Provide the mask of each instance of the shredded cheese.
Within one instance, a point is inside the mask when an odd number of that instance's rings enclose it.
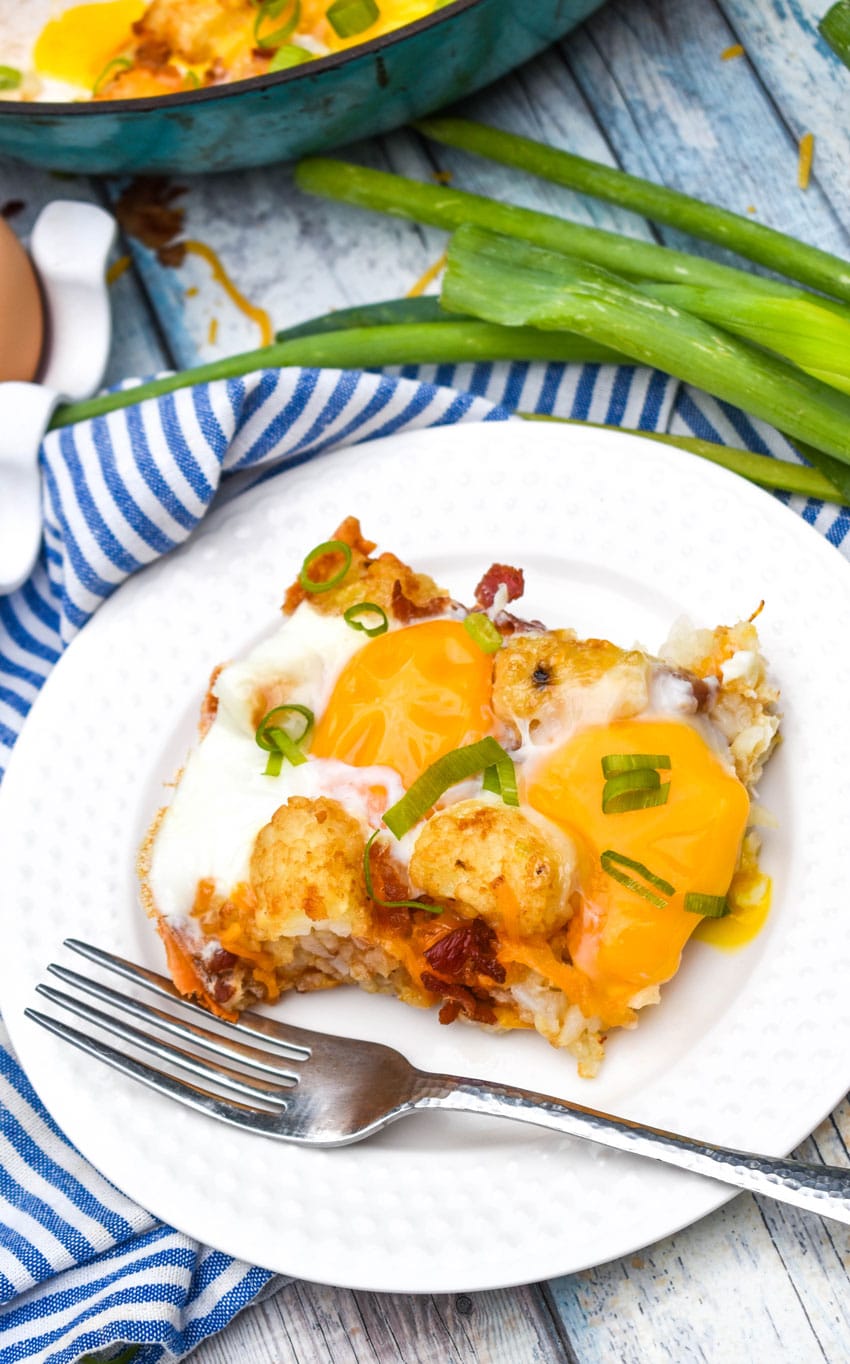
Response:
[[[110,286],[125,273],[131,264],[131,260],[130,256],[125,254],[117,258],[108,268],[106,274],[106,283]]]
[[[798,178],[798,185],[801,190],[806,190],[809,184],[813,160],[814,148],[814,135],[808,131],[800,138],[799,147]]]
[[[447,256],[445,252],[431,265],[407,292],[406,296],[410,298],[422,296],[427,288],[439,275],[447,264]]]
[[[259,327],[261,336],[261,346],[271,345],[274,337],[273,326],[268,312],[247,300],[230,278],[216,253],[205,243],[195,240],[190,240],[183,243],[186,251],[199,256],[207,262],[211,269],[213,277],[221,286],[235,305]]]
[[[722,61],[727,61],[744,56],[744,49],[742,45],[738,43],[728,47],[722,52],[721,57]]]

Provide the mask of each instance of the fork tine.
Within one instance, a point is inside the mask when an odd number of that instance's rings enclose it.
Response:
[[[89,1036],[62,1022],[31,1008],[25,1008],[25,1015],[55,1035],[157,1092],[174,1099],[193,1109],[206,1113],[228,1124],[269,1136],[286,1140],[286,1134],[277,1129],[281,1114],[262,1111],[217,1096],[117,1051],[109,1045]]]
[[[293,1083],[299,1080],[298,1074],[289,1069],[284,1069],[276,1061],[274,1054],[246,1044],[235,1039],[231,1040],[187,1020],[179,1020],[157,1008],[120,993],[101,983],[55,963],[50,963],[47,969],[65,983],[74,987],[113,1007],[120,1009],[143,1022],[157,1027],[162,1031],[183,1041],[190,1041],[226,1061],[238,1058],[264,1074]]]
[[[38,993],[89,1023],[93,1023],[125,1041],[151,1053],[163,1061],[172,1063],[205,1081],[211,1081],[245,1097],[268,1103],[285,1105],[280,1084],[274,1085],[257,1077],[254,1083],[248,1083],[235,1072],[213,1060],[206,1060],[171,1044],[152,1037],[118,1018],[114,1018],[91,1005],[46,985],[38,984],[36,988]]]
[[[139,966],[128,960],[76,939],[70,937],[64,941],[64,945],[94,963],[152,991],[208,1019],[210,1010],[182,996],[169,979],[147,968]],[[252,1036],[260,1035],[271,1044],[279,1046],[296,1059],[308,1059],[312,1046],[325,1041],[325,1035],[289,1025],[246,1011],[236,1020],[219,1020],[224,1030]]]

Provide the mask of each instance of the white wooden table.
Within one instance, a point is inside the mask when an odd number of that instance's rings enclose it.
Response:
[[[850,1357],[850,1231],[802,1213],[744,1196],[689,1230],[623,1260],[545,1284],[491,1293],[430,1298],[380,1296],[296,1283],[280,1288],[192,1356],[201,1364],[379,1361],[510,1364],[638,1364],[740,1361],[846,1362]],[[577,34],[468,104],[469,112],[723,203],[850,258],[850,74],[828,59],[814,29],[829,0],[613,0]],[[211,245],[244,296],[267,310],[278,329],[337,306],[403,294],[441,254],[441,234],[302,197],[294,191],[288,166],[185,180],[186,235]],[[260,344],[259,327],[229,301],[201,257],[191,254],[178,270],[163,267],[138,241],[119,246],[133,261],[113,286],[116,335],[108,381],[193,364]],[[677,233],[654,230],[627,215],[399,134],[355,148],[358,159],[420,176],[451,170],[458,185],[515,199],[678,244]],[[121,186],[45,174],[0,162],[0,205],[23,200],[11,223],[24,236],[40,207],[54,196],[113,202]],[[799,1151],[804,1158],[847,1163],[850,1111],[844,1104]],[[805,131],[815,134],[815,172],[805,194],[797,188],[798,139]],[[723,60],[722,53],[740,42],[746,55]]]

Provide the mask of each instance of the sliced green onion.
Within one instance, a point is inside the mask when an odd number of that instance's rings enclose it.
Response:
[[[195,89],[200,88],[200,80],[197,74],[194,70],[188,69],[185,73],[184,79],[186,80],[189,89]]]
[[[501,796],[504,804],[515,807],[519,807],[519,800],[515,769],[512,760],[486,768],[482,776],[482,790]]]
[[[519,799],[515,768],[511,759],[506,753],[504,759],[485,770],[482,781],[482,789],[500,794],[504,804],[514,807],[519,807]]]
[[[603,773],[607,778],[620,773],[643,769],[668,769],[672,766],[668,755],[654,754],[608,754],[601,759]]]
[[[303,562],[299,575],[299,582],[305,591],[316,594],[326,592],[337,586],[345,577],[351,564],[352,554],[351,546],[340,540],[331,540],[320,544],[308,553]],[[343,565],[337,573],[326,581],[316,581],[309,577],[309,569],[319,559],[328,553],[340,553],[343,557]]]
[[[19,88],[23,79],[21,71],[9,65],[0,65],[0,90],[11,90]]]
[[[605,790],[609,795],[614,796],[630,790],[648,790],[657,789],[660,785],[660,777],[657,771],[649,767],[645,767],[619,773],[609,778],[605,783]]]
[[[686,893],[684,900],[684,909],[689,912],[712,918],[720,918],[726,916],[732,911],[726,896],[716,896],[698,893]]]
[[[364,632],[370,638],[378,636],[388,631],[389,623],[387,615],[381,606],[371,602],[364,601],[351,606],[343,612],[343,617],[347,624],[356,630]],[[369,627],[358,618],[365,614],[368,618],[370,614],[380,617],[379,624]]]
[[[92,90],[92,95],[97,95],[110,78],[112,74],[118,70],[129,69],[132,67],[132,61],[126,57],[117,57],[110,60],[102,70],[94,83]]]
[[[601,854],[601,866],[606,873],[628,889],[638,894],[660,909],[667,908],[667,900],[656,895],[642,882],[647,882],[669,897],[675,893],[675,889],[670,883],[655,875],[643,864],[611,850],[607,850]],[[642,880],[637,880],[620,870],[622,866],[638,873]]]
[[[302,47],[295,44],[285,44],[278,48],[271,60],[268,69],[269,73],[291,68],[313,60],[313,55]]]
[[[493,738],[488,736],[478,742],[456,749],[436,760],[414,782],[402,798],[384,814],[384,823],[396,837],[400,838],[416,824],[448,789],[459,782],[493,767],[497,769],[499,777],[499,788],[506,804],[518,804],[513,764],[508,754]]]
[[[326,17],[337,35],[342,38],[346,38],[358,35],[373,25],[381,15],[375,0],[335,0],[326,10]]]
[[[314,712],[307,707],[296,703],[277,705],[265,715],[256,730],[255,740],[259,747],[270,755],[265,770],[265,775],[276,776],[280,774],[284,759],[294,766],[300,765],[307,760],[300,747],[312,728],[315,720]],[[279,724],[270,724],[273,718],[293,713],[301,715],[305,722],[300,734],[294,737],[286,732]]]
[[[503,641],[500,633],[490,618],[486,614],[478,612],[472,612],[465,617],[463,621],[464,628],[471,638],[485,654],[493,654],[501,648]]]
[[[264,0],[254,21],[254,36],[257,46],[264,49],[276,47],[286,42],[297,26],[300,19],[301,11],[300,0],[295,0],[288,20],[278,29],[265,35],[260,34],[261,25],[268,19],[276,19],[283,11],[291,0]]]
[[[297,744],[284,730],[278,727],[271,727],[265,730],[265,735],[274,745],[278,752],[271,755],[272,758],[277,757],[285,759],[293,766],[299,766],[306,762],[306,757]]]
[[[439,914],[443,912],[443,906],[426,904],[420,901],[404,900],[393,901],[380,899],[375,894],[371,872],[370,857],[372,845],[381,831],[377,829],[369,838],[364,849],[364,877],[367,894],[370,900],[377,905],[387,908],[405,908],[422,909],[434,914]]]
[[[603,791],[602,805],[603,813],[608,814],[621,813],[657,807],[666,804],[669,796],[670,782],[647,788],[631,786],[614,795],[608,792],[609,782]]]

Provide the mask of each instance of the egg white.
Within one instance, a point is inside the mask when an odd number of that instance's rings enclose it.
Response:
[[[219,707],[209,731],[188,757],[172,800],[158,828],[151,855],[148,882],[159,912],[169,919],[182,919],[191,912],[199,880],[213,879],[223,894],[248,878],[251,852],[258,832],[291,796],[333,797],[368,829],[381,817],[369,788],[380,785],[387,791],[387,807],[404,794],[400,778],[390,767],[352,767],[333,759],[311,758],[299,767],[284,763],[279,777],[265,776],[266,754],[256,745],[252,700],[258,691],[285,677],[288,701],[309,707],[318,718],[323,713],[342,668],[368,641],[364,633],[351,628],[339,616],[323,616],[303,602],[289,619],[242,660],[224,667],[213,688]]]

